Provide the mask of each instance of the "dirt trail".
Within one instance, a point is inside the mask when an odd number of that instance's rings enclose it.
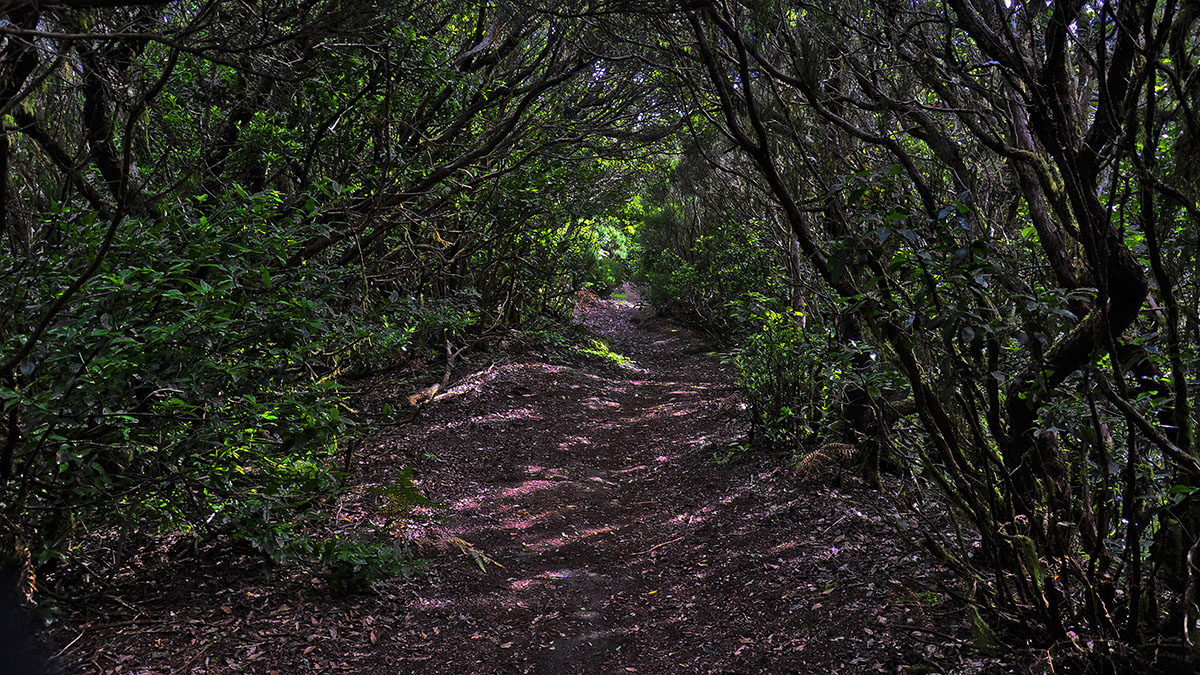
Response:
[[[584,303],[579,318],[628,363],[620,368],[556,367],[538,363],[508,365],[459,395],[439,401],[426,431],[404,439],[429,453],[417,469],[427,493],[451,506],[450,531],[502,565],[481,570],[464,557],[440,556],[431,583],[414,583],[404,617],[416,632],[360,665],[370,673],[400,662],[410,671],[435,673],[900,672],[906,667],[928,665],[941,672],[974,672],[988,665],[961,652],[961,618],[939,604],[928,563],[898,542],[887,522],[894,510],[876,492],[801,484],[777,463],[761,458],[725,467],[717,462],[743,434],[734,378],[688,332],[639,310],[632,289],[624,300]]]
[[[71,648],[76,662],[110,672],[231,672],[289,673],[334,670],[364,673],[835,673],[1010,672],[1006,666],[973,654],[961,612],[937,594],[937,568],[897,538],[893,523],[900,518],[886,498],[849,480],[801,482],[776,460],[757,456],[735,463],[718,462],[744,434],[734,379],[689,332],[650,316],[627,299],[584,302],[579,318],[615,352],[631,359],[623,366],[508,363],[466,379],[429,407],[419,423],[386,428],[362,448],[355,472],[366,485],[386,485],[410,464],[425,495],[448,506],[444,519],[421,532],[429,573],[382,584],[373,595],[334,596],[309,574],[256,574],[252,562],[218,559],[188,565],[165,559],[114,583],[127,594],[112,616],[85,623],[85,638]],[[339,509],[338,519],[351,529],[381,518],[371,492],[362,491]]]

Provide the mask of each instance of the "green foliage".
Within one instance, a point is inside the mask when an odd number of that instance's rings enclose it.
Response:
[[[99,274],[91,278],[47,332],[25,363],[19,386],[2,389],[6,409],[18,409],[23,441],[16,452],[21,478],[4,486],[2,507],[14,521],[31,512],[40,516],[25,525],[40,532],[42,544],[60,551],[77,543],[76,535],[99,528],[199,531],[245,540],[271,558],[287,557],[297,532],[293,524],[316,516],[318,504],[338,489],[329,462],[355,430],[333,377],[343,369],[405,344],[408,332],[390,330],[347,302],[344,275],[306,266],[296,273],[279,271],[279,256],[302,226],[279,217],[274,194],[252,196],[237,189],[203,211],[187,205],[154,222],[126,221]],[[3,285],[4,301],[30,310],[13,316],[17,336],[28,329],[19,322],[36,319],[44,297],[60,285],[72,251],[88,251],[100,233],[88,215],[63,209],[52,218],[79,223],[59,247],[22,260],[0,257],[0,268],[21,269],[28,283]],[[20,342],[9,341],[0,355],[11,354]]]
[[[583,278],[584,285],[599,295],[606,296],[631,278],[633,264],[638,254],[636,239],[638,223],[618,217],[606,216],[585,221],[582,238],[590,248],[591,258],[588,262],[588,269]]]
[[[623,274],[619,264],[614,266],[610,257],[619,254],[618,250],[607,251],[594,222],[586,219],[556,218],[555,208],[550,214],[533,216],[517,227],[494,225],[487,229],[493,233],[492,245],[477,251],[472,261],[472,269],[476,270],[482,306],[501,322],[513,326],[522,325],[544,315],[566,318],[573,306],[574,292],[588,284],[608,283]]]
[[[843,384],[850,367],[846,352],[834,343],[834,337],[822,326],[805,327],[799,312],[764,309],[748,318],[755,328],[743,340],[734,353],[733,362],[739,374],[739,381],[745,393],[753,436],[771,449],[801,454],[827,439],[838,427]]]
[[[627,356],[614,352],[605,341],[593,338],[588,341],[587,344],[576,346],[575,350],[579,353],[612,365],[623,366],[629,364],[630,360]]]
[[[714,463],[720,466],[728,466],[733,465],[751,456],[754,450],[751,446],[745,443],[734,443],[721,450],[713,451],[712,458]]]
[[[544,329],[543,316],[568,317],[575,289],[620,282],[631,250],[625,205],[632,165],[604,158],[540,122],[558,118],[586,126],[610,109],[586,102],[617,83],[574,78],[588,57],[560,40],[579,29],[457,5],[347,5],[319,2],[300,11],[284,2],[267,21],[257,10],[174,5],[167,11],[100,7],[82,21],[72,9],[45,19],[34,56],[58,55],[63,67],[46,67],[38,86],[17,86],[2,103],[8,111],[0,248],[0,364],[15,359],[10,372],[0,372],[0,445],[13,449],[12,477],[0,486],[0,509],[28,539],[38,559],[101,567],[84,544],[95,533],[162,532],[241,541],[276,561],[304,558],[321,563],[352,586],[398,564],[369,541],[310,542],[306,532],[340,490],[335,457],[362,431],[339,382],[398,361],[426,365],[507,325]],[[55,30],[93,32],[110,50],[50,37]],[[164,39],[108,36],[136,24]],[[401,485],[386,497],[393,510],[406,499]],[[25,78],[3,64],[3,77]]]
[[[306,558],[317,561],[323,578],[332,590],[342,592],[360,592],[368,589],[373,583],[398,574],[407,578],[423,569],[427,562],[414,556],[411,544],[411,534],[408,529],[417,509],[435,510],[446,508],[424,495],[414,481],[412,467],[405,467],[396,475],[391,484],[367,490],[380,498],[379,514],[385,517],[385,522],[370,532],[315,541],[306,537],[299,538],[294,545],[301,550]]]
[[[731,205],[718,209],[677,193],[687,188],[720,191],[719,184],[705,182],[702,186],[689,185],[688,172],[695,170],[690,163],[677,166],[636,203],[644,221],[636,231],[635,244],[639,276],[648,284],[647,297],[652,303],[704,331],[717,340],[724,343],[741,334],[745,327],[730,307],[756,295],[781,300],[786,304],[788,293],[785,271],[780,268],[778,257],[771,249],[771,240],[784,235],[759,215],[740,212]]]
[[[1003,647],[982,617],[1016,616],[1030,642],[1099,645],[1184,643],[1196,617],[1195,574],[1185,559],[1199,532],[1196,392],[1200,373],[1196,220],[1196,9],[1151,3],[981,11],[969,0],[951,14],[935,3],[796,8],[785,2],[725,3],[688,15],[612,12],[571,18],[507,3],[285,3],[34,9],[37,31],[9,35],[0,64],[5,130],[0,208],[0,446],[5,454],[0,510],[38,561],[86,563],[85,538],[150,530],[243,541],[276,560],[304,557],[324,565],[334,585],[352,589],[408,563],[383,539],[310,541],[305,526],[340,489],[329,467],[359,429],[337,382],[398,359],[422,363],[508,326],[527,330],[520,340],[570,359],[579,340],[545,321],[568,316],[580,287],[606,293],[632,277],[647,282],[651,301],[733,346],[758,437],[807,458],[835,451],[831,436],[889,454],[953,521],[952,532],[926,531],[927,543],[972,580],[971,625],[983,650]],[[382,494],[392,525],[423,504],[409,473]],[[633,34],[617,59],[602,58],[613,34]],[[621,362],[605,344],[581,346],[587,356]],[[456,544],[483,569],[491,560],[464,541]],[[1029,52],[1017,56],[993,35],[1008,34]],[[657,138],[686,127],[654,160]]]
[[[435,502],[424,495],[414,481],[412,466],[407,466],[395,477],[391,485],[381,488],[372,488],[371,491],[379,495],[384,500],[379,512],[387,518],[383,528],[397,537],[402,537],[405,529],[414,514],[415,509],[421,508],[430,509],[445,509],[444,505]]]
[[[318,560],[322,577],[331,590],[348,593],[363,592],[376,582],[391,576],[400,575],[407,578],[423,569],[425,562],[411,557],[407,552],[393,543],[375,538],[362,541],[334,538],[310,546],[306,551],[307,557]]]
[[[1174,67],[1195,75],[1196,12],[1174,13],[1172,5],[1124,3],[1110,15],[1087,3],[1067,12],[1028,12],[1021,26],[968,0],[946,15],[927,2],[899,8],[878,3],[799,12],[786,3],[726,4],[672,44],[680,79],[705,95],[670,185],[658,223],[643,228],[648,269],[666,304],[684,305],[702,321],[734,335],[727,316],[695,310],[697,290],[716,286],[701,253],[715,223],[754,223],[760,247],[772,249],[789,291],[761,290],[781,319],[761,314],[738,357],[757,429],[772,442],[813,444],[837,429],[877,468],[885,462],[912,480],[914,492],[936,492],[921,538],[965,579],[969,622],[980,650],[999,654],[1007,641],[1081,652],[1087,670],[1139,670],[1131,654],[1155,660],[1163,642],[1190,643],[1186,630],[1196,618],[1196,570],[1181,574],[1183,550],[1195,550],[1199,519],[1191,495],[1200,476],[1196,424],[1197,249],[1193,235],[1199,187],[1177,111],[1194,108],[1197,90],[1175,85]],[[995,35],[1011,31],[1045,67],[1025,71]],[[789,310],[800,310],[815,336],[808,341]],[[1003,120],[1003,148],[984,119]],[[737,206],[761,196],[767,204],[747,214]],[[1107,88],[1116,69],[1126,88]],[[1041,87],[1052,72],[1062,87]]]

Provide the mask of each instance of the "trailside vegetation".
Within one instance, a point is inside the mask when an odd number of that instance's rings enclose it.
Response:
[[[1196,434],[1200,285],[1196,231],[1200,225],[1200,8],[1179,0],[1033,3],[1016,0],[857,0],[832,7],[804,2],[244,2],[10,2],[0,14],[0,519],[22,570],[115,572],[146,536],[241,543],[277,560],[319,561],[349,588],[413,566],[384,536],[369,544],[314,539],[305,525],[340,488],[337,466],[368,422],[346,402],[344,378],[400,362],[449,361],[467,348],[568,317],[577,290],[607,292],[636,276],[656,305],[701,327],[740,372],[754,445],[788,453],[800,467],[850,457],[877,486],[885,470],[903,475],[922,541],[964,580],[955,592],[986,649],[1022,644],[1101,669],[1195,661],[1200,599],[1200,457]],[[398,513],[421,499],[408,483],[391,495]]]
[[[429,362],[569,311],[574,291],[586,284],[608,289],[623,280],[628,238],[623,227],[632,166],[589,129],[637,132],[624,77],[604,74],[582,28],[514,5],[352,3],[84,2],[7,4],[0,22],[0,226],[0,519],[25,570],[36,572],[43,595],[68,596],[46,573],[59,570],[102,578],[120,569],[148,537],[245,545],[276,561],[307,560],[346,574],[332,583],[351,586],[412,567],[387,536],[365,544],[313,538],[308,524],[341,489],[338,472],[364,427],[343,392],[344,378],[400,363]]]
[[[681,241],[646,248],[651,281],[672,296],[675,277],[698,281],[673,304],[700,320],[717,311],[740,337],[738,360],[754,424],[769,444],[787,446],[802,462],[830,443],[851,443],[874,480],[881,465],[899,469],[936,498],[925,502],[924,542],[967,581],[957,593],[983,634],[1047,649],[1052,658],[1121,669],[1155,652],[1162,662],[1194,659],[1200,534],[1195,406],[1198,288],[1195,239],[1200,191],[1194,164],[1200,12],[1176,2],[1037,3],[960,0],[900,4],[868,1],[829,7],[811,4],[711,2],[659,24],[668,41],[644,41],[645,58],[674,74],[695,103],[684,145],[722,174],[722,191],[752,193],[769,204],[734,226],[753,230],[729,257],[743,262],[774,249],[773,266],[746,272],[740,289],[718,275],[687,276],[712,239],[732,231],[718,209],[685,224]],[[933,526],[944,510],[953,522],[948,529]],[[803,371],[820,382],[796,383]]]

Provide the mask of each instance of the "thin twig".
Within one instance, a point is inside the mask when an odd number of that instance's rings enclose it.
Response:
[[[81,630],[79,634],[69,643],[60,650],[54,655],[53,659],[58,659],[66,652],[77,642],[82,638],[86,631],[87,630]]]
[[[632,554],[636,556],[639,555],[643,555],[651,552],[659,548],[679,541],[683,539],[687,535],[683,535],[674,539],[657,544],[643,551]]]
[[[827,533],[843,521],[849,516],[847,515],[843,515],[836,521],[825,529],[821,531],[821,536]]]

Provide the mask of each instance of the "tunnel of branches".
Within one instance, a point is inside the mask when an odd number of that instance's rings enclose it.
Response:
[[[400,363],[428,365],[423,385],[443,379],[466,354],[549,336],[568,322],[581,290],[604,296],[627,282],[642,288],[648,304],[703,333],[737,368],[752,448],[799,462],[848,446],[846,462],[872,486],[910,480],[936,517],[910,534],[965,583],[956,601],[995,639],[1038,646],[1070,640],[1101,661],[1163,649],[1190,661],[1200,612],[1200,458],[1195,401],[1200,367],[1200,5],[1192,0],[854,0],[842,3],[712,0],[643,2],[228,0],[7,0],[0,11],[0,523],[5,533],[5,590],[41,606],[104,590],[94,582],[128,564],[122,541],[149,533],[242,542],[277,560],[318,560],[337,546],[305,534],[306,516],[343,488],[342,461],[373,422],[346,404],[345,381]],[[404,564],[384,546],[375,551],[380,576]]]

